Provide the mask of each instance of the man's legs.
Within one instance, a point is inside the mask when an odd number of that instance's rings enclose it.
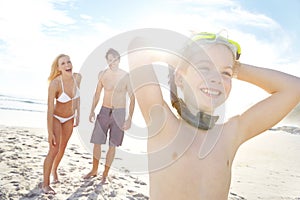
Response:
[[[97,176],[98,170],[98,168],[99,162],[101,158],[101,145],[99,144],[94,144],[93,153],[93,164],[92,169],[88,174],[83,177],[85,179],[87,179],[91,177]]]
[[[124,124],[125,118],[125,109],[123,108],[119,109],[114,109],[112,113],[113,114],[112,116],[113,120],[111,124],[110,125],[110,130],[109,147],[108,151],[106,155],[106,160],[105,167],[104,171],[102,175],[102,181],[100,182],[104,183],[106,181],[106,177],[107,177],[111,166],[115,156],[115,152],[116,146],[120,146],[122,143],[124,135],[124,131],[122,128]]]
[[[115,146],[109,146],[108,152],[107,152],[106,156],[106,160],[105,167],[104,171],[102,175],[102,182],[105,182],[106,180],[106,178],[108,175],[109,170],[112,163],[114,159],[115,155]]]

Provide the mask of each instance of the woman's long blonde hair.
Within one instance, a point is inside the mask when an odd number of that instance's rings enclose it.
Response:
[[[58,70],[58,60],[62,57],[69,57],[68,55],[64,54],[59,54],[54,60],[51,67],[51,71],[49,77],[48,76],[48,81],[50,82],[62,73]]]

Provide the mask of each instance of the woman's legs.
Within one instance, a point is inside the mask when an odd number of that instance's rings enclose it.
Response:
[[[58,166],[63,156],[68,142],[71,136],[73,131],[73,127],[74,119],[72,119],[62,124],[61,125],[61,134],[59,146],[59,150],[57,154],[53,163],[52,171],[53,179],[54,179],[53,182],[58,182],[58,176],[57,172]]]
[[[50,175],[53,163],[56,156],[59,150],[60,138],[62,132],[61,132],[62,130],[60,122],[56,119],[53,119],[53,133],[55,136],[56,141],[56,145],[54,146],[52,146],[49,142],[49,150],[47,155],[44,161],[43,170],[43,185],[42,187],[45,193],[51,193],[55,194],[54,190],[49,186],[50,184]]]

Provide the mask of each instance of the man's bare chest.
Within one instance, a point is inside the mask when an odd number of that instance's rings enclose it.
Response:
[[[121,91],[126,89],[126,83],[124,79],[120,76],[107,76],[103,78],[102,83],[105,89],[106,90],[110,90]]]

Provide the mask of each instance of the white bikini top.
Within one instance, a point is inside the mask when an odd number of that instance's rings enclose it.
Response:
[[[62,93],[57,99],[57,101],[62,103],[66,103],[70,101],[80,97],[80,94],[79,89],[73,76],[72,75],[75,84],[76,86],[76,92],[74,97],[72,98],[64,92],[64,86],[63,84],[62,77],[60,77],[61,81],[62,89],[63,92]]]

